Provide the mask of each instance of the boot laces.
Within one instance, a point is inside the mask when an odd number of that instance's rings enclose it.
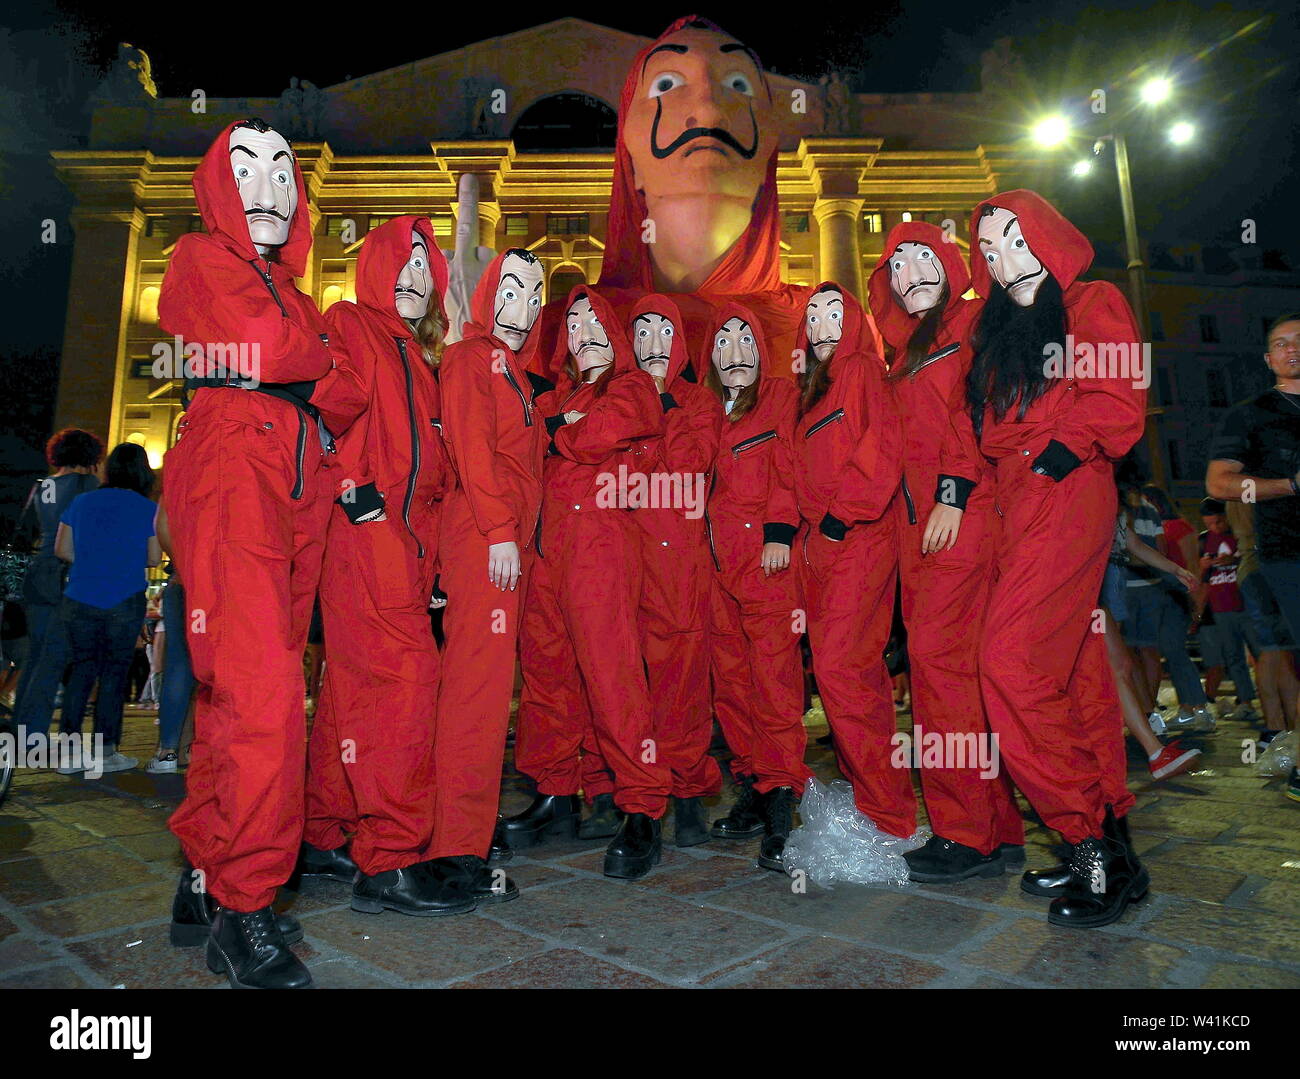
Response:
[[[267,907],[247,914],[240,915],[239,920],[242,932],[251,950],[255,952],[260,952],[273,946],[278,943],[279,931],[275,915],[271,908]]]
[[[1072,871],[1079,880],[1084,883],[1092,894],[1099,895],[1106,891],[1106,875],[1103,864],[1103,852],[1101,844],[1097,840],[1089,838],[1076,845],[1073,851],[1070,864]]]
[[[756,803],[757,797],[752,777],[745,776],[740,779],[740,791],[732,811],[735,816],[751,811]]]

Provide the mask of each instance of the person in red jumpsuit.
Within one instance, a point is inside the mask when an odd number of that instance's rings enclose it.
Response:
[[[217,903],[207,947],[208,966],[242,988],[309,987],[311,975],[288,948],[270,903],[293,869],[303,830],[306,727],[302,659],[319,577],[328,516],[335,492],[332,431],[341,433],[363,408],[366,397],[354,377],[333,362],[321,313],[293,283],[305,271],[312,238],[305,186],[288,142],[261,120],[228,125],[205,154],[193,174],[195,197],[207,232],[181,236],[172,253],[160,294],[161,327],[184,342],[185,384],[194,397],[167,458],[164,504],[188,601],[188,644],[197,683],[195,731],[186,797],[169,822],[194,873],[182,877],[181,893],[204,891]],[[174,914],[187,900],[179,892]]]
[[[971,217],[972,281],[985,300],[972,338],[972,364],[964,394],[972,426],[950,425],[928,532],[942,546],[964,529],[964,510],[981,482],[978,454],[994,463],[991,483],[999,513],[994,573],[979,650],[980,682],[989,722],[1012,778],[1040,815],[1073,848],[1069,865],[1024,875],[1024,890],[1054,897],[1048,917],[1053,924],[1082,927],[1108,924],[1148,891],[1149,877],[1129,842],[1126,814],[1134,802],[1127,788],[1122,716],[1101,633],[1096,632],[1094,613],[1112,539],[1116,496],[1112,467],[1142,437],[1148,369],[1132,312],[1115,285],[1078,279],[1091,263],[1092,249],[1086,238],[1047,201],[1032,191],[1010,191],[980,203]]]
[[[934,734],[962,753],[946,755],[940,765],[919,770],[932,834],[924,847],[905,853],[912,880],[931,883],[1000,875],[1008,864],[1023,864],[1023,826],[1008,782],[995,757],[980,693],[976,660],[993,559],[993,485],[984,482],[965,507],[959,544],[932,549],[925,545],[923,532],[933,507],[942,445],[950,422],[970,422],[964,413],[950,419],[949,404],[955,388],[963,385],[970,366],[969,334],[980,305],[962,298],[969,285],[969,273],[960,247],[939,227],[921,222],[904,222],[892,228],[868,284],[870,307],[892,356],[889,377],[903,433],[903,477],[894,512],[897,531],[902,613],[906,628],[915,742]]]
[[[542,493],[542,462],[547,440],[543,415],[533,403],[538,387],[523,363],[541,307],[543,266],[525,249],[511,249],[496,258],[479,282],[471,301],[472,321],[464,326],[462,340],[448,348],[440,369],[444,432],[456,479],[442,505],[441,587],[448,597],[443,624],[446,639],[434,745],[434,822],[429,854],[433,865],[461,875],[470,891],[482,901],[507,900],[519,894],[511,881],[487,868],[497,817],[523,600],[535,558]]]
[[[806,366],[800,378],[800,415],[794,438],[796,492],[803,525],[794,556],[798,565],[818,691],[827,715],[840,768],[852,784],[858,809],[882,832],[908,838],[916,832],[916,805],[908,769],[892,766],[895,720],[891,684],[884,658],[893,616],[897,559],[894,523],[888,512],[901,478],[901,436],[875,328],[855,297],[832,281],[812,290],[795,358]]]
[[[785,841],[792,827],[793,809],[811,773],[804,762],[803,680],[796,580],[789,561],[800,518],[795,493],[793,442],[799,396],[793,382],[770,374],[768,347],[755,314],[739,304],[725,304],[715,317],[706,382],[726,411],[708,507],[711,570],[710,666],[714,712],[734,756],[730,767],[740,792],[729,814],[713,823],[712,836],[735,840],[762,834],[758,864],[780,872]]]
[[[439,659],[428,613],[438,559],[438,505],[446,483],[447,465],[437,426],[442,420],[434,368],[445,328],[442,299],[448,273],[428,218],[403,214],[368,234],[357,262],[357,303],[339,301],[326,314],[332,349],[368,390],[368,410],[337,442],[341,472],[339,496],[330,520],[319,592],[327,654],[324,689],[309,742],[303,872],[346,877],[359,869],[352,890],[351,909],[375,914],[387,909],[425,917],[474,910],[474,900],[455,884],[422,866],[432,829],[433,715],[438,690]]]
[[[654,730],[659,749],[671,769],[676,846],[685,847],[706,843],[710,835],[702,799],[720,792],[720,770],[709,752],[712,732],[707,651],[710,568],[704,513],[723,415],[716,397],[698,382],[690,366],[680,310],[669,297],[651,294],[634,304],[628,326],[637,363],[653,379],[664,408],[664,435],[645,446],[645,496],[632,516],[640,543],[642,583],[638,622],[649,681]]]
[[[537,399],[551,437],[545,468],[539,568],[527,597],[520,647],[524,685],[516,726],[516,767],[535,781],[540,799],[552,798],[553,811],[542,831],[568,830],[575,824],[576,794],[610,793],[625,816],[605,855],[604,873],[610,877],[643,877],[661,857],[661,822],[672,783],[669,761],[658,745],[637,623],[642,578],[641,547],[629,506],[627,476],[645,471],[643,445],[664,431],[664,404],[651,376],[637,367],[630,342],[610,305],[589,286],[577,286],[569,295],[563,348],[567,357],[551,366],[562,370],[560,384]],[[535,819],[541,808],[529,807]]]

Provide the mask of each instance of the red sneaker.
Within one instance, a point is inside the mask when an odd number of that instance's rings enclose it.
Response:
[[[1185,749],[1176,741],[1165,746],[1157,757],[1149,761],[1148,765],[1153,779],[1160,780],[1184,773],[1191,768],[1195,761],[1201,754],[1201,750],[1196,748]]]

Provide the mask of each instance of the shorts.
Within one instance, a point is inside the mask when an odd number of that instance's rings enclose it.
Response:
[[[1116,623],[1123,623],[1128,617],[1126,574],[1125,568],[1108,562],[1103,579],[1099,602],[1109,613]]]
[[[1268,651],[1296,649],[1297,645],[1283,616],[1266,578],[1257,571],[1248,575],[1239,586],[1246,612],[1254,628],[1261,650]]]
[[[1159,647],[1161,621],[1169,615],[1168,597],[1159,583],[1131,587],[1124,586],[1126,611],[1122,627],[1124,641],[1132,648]]]

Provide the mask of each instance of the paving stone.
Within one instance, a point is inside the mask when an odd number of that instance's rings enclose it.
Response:
[[[182,857],[178,839],[169,831],[160,831],[145,834],[115,837],[117,844],[147,862],[158,862],[179,873]]]
[[[1185,953],[1180,948],[1095,930],[1084,931],[1050,926],[1045,916],[1040,919],[1019,919],[977,948],[962,955],[963,964],[1056,987],[1118,988],[1161,987]],[[1131,911],[1120,925],[1133,918]]]
[[[946,973],[942,967],[920,960],[891,954],[827,937],[804,937],[782,945],[752,960],[703,979],[701,984],[731,988],[812,988],[893,989],[922,987]]]
[[[1153,867],[1169,862],[1220,868],[1245,874],[1250,873],[1290,883],[1300,884],[1300,860],[1297,856],[1239,843],[1221,845],[1198,843],[1186,843],[1150,859]]]
[[[17,968],[45,962],[59,957],[54,950],[29,936],[16,934],[6,936],[0,940],[0,972],[6,972]]]
[[[856,940],[883,945],[903,951],[928,955],[942,954],[999,921],[1004,916],[921,895],[916,888],[838,884],[828,891],[809,884],[807,894],[794,894],[790,881],[783,882],[773,873],[773,879],[727,890],[709,898],[711,904]]]
[[[1300,989],[1300,971],[1290,971],[1272,967],[1264,967],[1253,965],[1220,963],[1214,966],[1200,987],[1206,989]]]
[[[319,989],[392,989],[393,984],[358,966],[353,965],[344,960],[335,959],[311,963],[310,967],[314,988]]]
[[[1152,878],[1151,892],[1158,895],[1171,895],[1192,900],[1222,904],[1247,880],[1244,874],[1192,864],[1182,864],[1176,860],[1176,852],[1171,852],[1170,857],[1147,860],[1146,864]]]
[[[1144,936],[1194,944],[1266,960],[1300,963],[1300,941],[1293,918],[1241,908],[1230,908],[1207,904],[1173,901],[1160,912],[1160,917],[1143,927]]]
[[[1181,838],[1195,840],[1213,840],[1223,834],[1230,827],[1220,814],[1208,819],[1177,815],[1173,812],[1163,813],[1148,813],[1132,816],[1130,826],[1134,836],[1157,836],[1162,841],[1168,838]]]
[[[746,918],[701,907],[617,880],[580,880],[543,890],[524,900],[495,909],[492,915],[509,924],[673,980],[688,978],[751,953],[785,935],[781,931]]]
[[[175,948],[170,943],[166,924],[115,933],[88,941],[70,942],[67,948],[98,975],[113,985],[123,985],[127,988],[200,989],[222,988],[227,985],[226,979],[209,971],[204,960],[205,947]]]
[[[129,800],[115,798],[85,803],[70,803],[45,807],[44,814],[54,821],[80,828],[95,836],[108,837],[164,832],[170,811],[151,810]]]
[[[90,892],[109,891],[154,880],[159,876],[146,865],[125,855],[103,848],[88,848],[80,850],[24,859],[0,864],[0,892],[6,900],[18,906],[84,896]]]
[[[15,820],[0,818],[0,863],[36,855],[42,855],[96,845],[96,837],[87,832],[45,819],[33,820]]]
[[[303,920],[308,942],[319,940],[346,956],[353,957],[406,983],[436,982],[470,974],[495,965],[536,954],[545,948],[545,943],[474,914],[435,918],[412,917],[390,912],[379,915],[362,915],[349,910],[325,913]],[[492,907],[493,912],[526,902],[522,899]]]
[[[609,962],[567,948],[555,948],[536,956],[514,962],[495,970],[484,972],[453,984],[452,988],[463,989],[543,988],[584,989],[652,989],[673,988],[668,984],[643,974],[626,970]]]
[[[653,873],[633,883],[639,887],[650,888],[676,895],[687,896],[707,893],[762,879],[773,872],[757,866],[755,862],[731,857],[717,857],[689,858],[665,872]]]
[[[1240,842],[1290,853],[1293,857],[1300,856],[1300,821],[1296,821],[1289,827],[1279,824],[1275,826],[1256,824],[1246,824],[1240,827],[1235,838]]]
[[[1253,894],[1247,902],[1249,906],[1258,907],[1293,918],[1300,909],[1300,883],[1294,884],[1279,882],[1270,882]]]
[[[66,965],[52,965],[35,970],[0,978],[0,989],[77,989],[96,988],[94,984],[86,981],[77,971]]]
[[[159,881],[109,893],[102,893],[54,902],[46,905],[28,908],[24,913],[34,923],[53,936],[69,938],[169,918],[175,882]]]

